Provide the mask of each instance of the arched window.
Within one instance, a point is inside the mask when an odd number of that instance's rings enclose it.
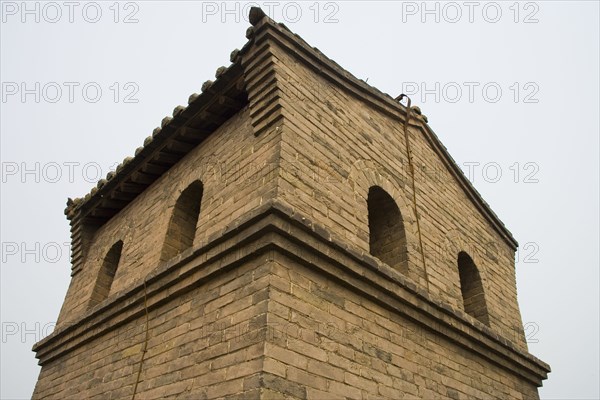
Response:
[[[89,309],[103,301],[108,297],[119,263],[123,246],[123,241],[118,241],[109,250],[104,259],[96,280],[95,284],[89,304]]]
[[[179,254],[188,248],[192,247],[195,236],[197,223],[198,222],[203,192],[203,184],[199,181],[195,181],[186,188],[181,194],[174,207],[161,253],[161,261],[166,261]]]
[[[370,188],[368,195],[368,212],[370,243],[370,253],[385,263],[397,269],[405,275],[408,271],[408,260],[406,236],[403,221],[400,210],[395,202],[390,195],[377,185]]]
[[[482,283],[479,272],[471,257],[465,252],[458,253],[458,265],[460,280],[460,284],[465,312],[485,324],[489,326],[489,317]]]

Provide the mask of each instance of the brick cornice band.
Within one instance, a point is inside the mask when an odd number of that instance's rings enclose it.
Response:
[[[221,234],[215,235],[205,244],[189,250],[159,267],[146,278],[149,311],[171,301],[198,286],[253,259],[266,256],[271,260],[280,257],[288,257],[342,284],[358,294],[412,321],[471,352],[539,386],[550,370],[549,366],[535,357],[520,350],[508,340],[462,312],[435,300],[391,268],[376,259],[345,244],[322,227],[279,201],[268,203],[243,217]],[[130,291],[117,294],[89,311],[82,318],[59,327],[56,331],[33,347],[40,365],[47,364],[117,327],[144,315],[143,281],[139,281]]]

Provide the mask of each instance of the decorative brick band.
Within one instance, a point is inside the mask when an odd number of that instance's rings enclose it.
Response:
[[[267,204],[242,218],[232,226],[210,238],[207,245],[186,251],[173,260],[162,265],[146,277],[148,310],[152,310],[171,301],[201,284],[265,254],[286,256],[353,290],[361,296],[375,302],[475,354],[539,386],[550,370],[549,366],[531,355],[520,350],[508,340],[498,335],[486,326],[462,312],[435,300],[394,270],[371,256],[355,249],[281,202]],[[140,281],[130,290],[115,295],[92,309],[76,322],[60,329],[38,343],[33,348],[41,366],[59,358],[115,328],[134,320],[144,314],[144,282]]]

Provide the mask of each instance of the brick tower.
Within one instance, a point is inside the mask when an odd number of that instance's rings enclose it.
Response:
[[[257,8],[251,9],[247,44],[231,54],[231,66],[218,68],[215,80],[204,83],[201,94],[192,94],[187,107],[178,106],[140,147],[83,198],[68,201],[66,212],[72,231],[72,277],[55,332],[33,347],[42,368],[33,398],[340,399],[383,398],[471,399],[476,398],[532,399],[550,370],[549,366],[528,353],[517,301],[514,258],[517,242],[463,175],[418,109],[380,92],[356,78]]]

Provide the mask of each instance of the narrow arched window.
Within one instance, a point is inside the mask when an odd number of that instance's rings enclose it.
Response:
[[[93,307],[106,299],[110,293],[110,291],[119,263],[121,256],[123,245],[123,241],[118,241],[110,248],[103,261],[97,277],[89,304],[89,308]]]
[[[176,202],[168,227],[161,254],[161,261],[166,261],[179,254],[193,245],[198,221],[199,217],[203,192],[203,184],[199,181],[195,181],[184,190]]]
[[[463,299],[464,311],[468,314],[489,326],[489,318],[482,282],[478,269],[470,256],[465,252],[458,253],[458,265],[460,280],[460,285]]]
[[[388,193],[378,186],[374,186],[370,188],[368,195],[368,213],[370,245],[370,253],[385,263],[397,269],[405,275],[408,271],[408,260],[406,236],[402,216],[400,211],[396,203]]]

